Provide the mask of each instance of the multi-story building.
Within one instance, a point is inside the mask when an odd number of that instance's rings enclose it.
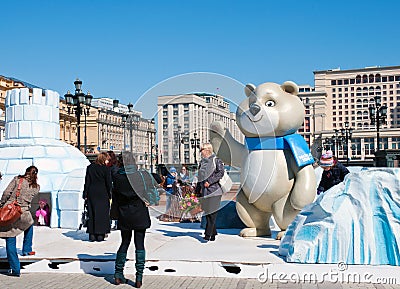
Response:
[[[91,139],[93,143],[90,148],[98,151],[103,150],[115,150],[120,151],[125,150],[132,151],[135,156],[138,165],[147,169],[153,168],[157,161],[157,156],[155,138],[155,127],[154,120],[143,118],[142,112],[132,109],[129,111],[128,105],[120,104],[115,109],[113,106],[113,99],[109,98],[99,98],[92,100],[91,110],[93,117],[91,124],[87,129],[88,133],[92,135]]]
[[[222,121],[224,125],[238,141],[243,143],[244,138],[235,122],[235,114],[230,112],[229,108],[229,104],[222,96],[213,94],[201,93],[188,94],[165,96],[158,96],[158,137],[159,153],[161,162],[169,164],[191,164],[195,163],[200,159],[199,150],[200,143],[209,142],[209,126],[214,121]]]
[[[340,159],[347,159],[347,153],[350,159],[350,163],[360,160],[366,163],[372,163],[375,151],[385,149],[400,149],[400,66],[392,66],[390,67],[368,67],[360,69],[343,70],[335,69],[314,72],[314,87],[300,87],[299,95],[305,104],[307,113],[304,127],[305,133],[301,131],[314,147],[325,147],[323,142],[326,138],[337,140],[327,146],[336,151]],[[377,145],[377,123],[371,125],[369,107],[375,105],[375,97],[381,97],[381,105],[387,107],[387,115],[386,122],[379,126],[380,132],[379,149]],[[348,128],[352,128],[352,136],[347,145],[343,142],[341,130],[345,128],[344,123],[348,123]]]

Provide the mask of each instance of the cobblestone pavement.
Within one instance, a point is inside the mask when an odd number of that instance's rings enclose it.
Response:
[[[264,284],[254,279],[232,278],[185,277],[157,276],[144,276],[144,282],[142,288],[161,288],[163,289],[176,288],[198,289],[203,288],[242,289],[263,288],[330,288],[334,289],[339,288],[372,288],[383,289],[400,288],[400,285],[376,284],[343,284],[337,283],[309,284],[297,283],[299,284],[289,283],[269,282]],[[24,273],[18,278],[0,274],[0,288],[3,289],[21,288],[26,289],[33,288],[70,289],[85,289],[94,288],[98,289],[105,288],[116,288],[111,275],[103,276],[84,274],[45,273]],[[134,282],[130,280],[128,284],[120,285],[117,288],[121,289],[126,288],[134,288]],[[128,275],[126,277],[134,279],[134,276]]]

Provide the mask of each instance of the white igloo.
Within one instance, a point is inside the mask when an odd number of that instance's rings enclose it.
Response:
[[[53,91],[34,88],[31,97],[28,88],[8,90],[6,95],[5,128],[5,140],[0,143],[0,170],[4,176],[0,183],[1,194],[14,176],[24,173],[26,168],[31,165],[35,165],[39,169],[38,182],[41,186],[39,197],[46,196],[51,206],[51,217],[50,226],[64,228],[79,228],[83,206],[82,194],[86,169],[89,162],[85,155],[76,148],[59,140],[60,133],[59,116],[59,94]]]

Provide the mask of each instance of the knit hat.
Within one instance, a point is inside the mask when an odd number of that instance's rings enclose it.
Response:
[[[174,167],[170,167],[170,172],[173,173],[177,172],[176,168]]]
[[[334,163],[333,155],[331,150],[329,150],[324,153],[324,155],[323,153],[320,159],[319,164],[322,167],[328,167],[333,165]]]

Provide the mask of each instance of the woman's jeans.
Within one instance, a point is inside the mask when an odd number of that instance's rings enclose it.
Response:
[[[18,257],[16,245],[16,237],[9,237],[4,239],[6,239],[6,246],[7,258],[11,269],[13,274],[15,274],[19,275],[20,273],[20,263]],[[22,251],[22,255],[26,255],[30,252],[32,251],[33,228],[33,225],[32,224],[29,228],[24,231],[24,235]]]

